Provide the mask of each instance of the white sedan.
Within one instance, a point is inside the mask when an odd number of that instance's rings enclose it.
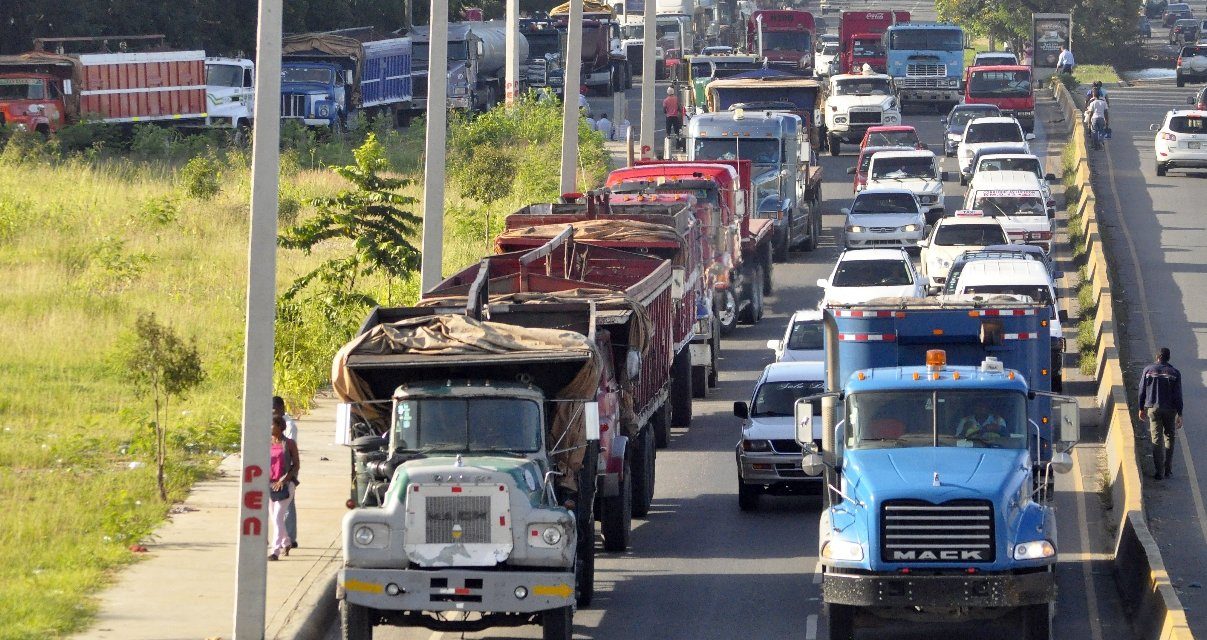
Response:
[[[816,310],[798,310],[789,319],[784,335],[781,339],[768,340],[767,347],[776,352],[776,362],[824,362],[823,326],[822,313]]]
[[[907,187],[875,187],[862,190],[855,198],[850,208],[840,209],[846,217],[845,232],[845,246],[849,248],[866,247],[914,247],[918,241],[925,237],[925,216],[917,196]],[[873,159],[873,166],[876,160],[881,154],[877,154]]]
[[[818,280],[817,285],[824,291],[820,305],[861,303],[878,298],[891,297],[924,297],[926,293],[925,279],[915,270],[912,260],[904,249],[848,249],[841,254],[830,277]]]

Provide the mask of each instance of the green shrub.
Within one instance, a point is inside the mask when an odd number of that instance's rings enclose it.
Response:
[[[456,177],[456,182],[462,194],[486,204],[490,204],[511,194],[517,174],[517,160],[513,154],[495,147],[482,147],[474,151],[469,159],[461,164]]]
[[[167,158],[171,156],[174,146],[179,138],[177,131],[173,129],[152,124],[135,126],[130,145],[131,152],[141,159]]]
[[[180,174],[185,192],[189,197],[200,200],[210,200],[220,192],[221,188],[218,162],[212,157],[207,155],[194,157],[181,169]]]
[[[58,156],[59,142],[55,139],[48,140],[40,133],[25,131],[13,131],[9,137],[0,156],[0,163],[13,165],[26,164],[47,164],[53,162]]]
[[[59,140],[64,152],[81,152],[87,150],[120,150],[123,145],[122,133],[116,125],[95,121],[83,121],[78,123],[61,127],[56,135]]]
[[[151,197],[144,201],[139,209],[137,217],[139,221],[161,226],[175,222],[179,216],[179,206],[176,199],[172,196]]]

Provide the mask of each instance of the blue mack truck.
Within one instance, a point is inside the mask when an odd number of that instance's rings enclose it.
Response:
[[[804,472],[811,475],[825,474],[828,487],[820,520],[819,553],[823,569],[823,593],[831,640],[850,640],[857,628],[902,621],[986,620],[1011,616],[1027,640],[1049,640],[1056,592],[1054,574],[1058,548],[1051,475],[1073,467],[1069,451],[1080,435],[1076,399],[1049,393],[1048,308],[1014,297],[978,299],[964,298],[892,299],[825,308],[827,393],[797,401],[797,438],[802,444]],[[813,402],[821,402],[821,416],[814,418]]]
[[[964,35],[962,28],[951,24],[908,22],[891,25],[884,34],[887,74],[892,76],[901,104],[924,104],[944,112],[951,106],[960,102],[962,98]]]

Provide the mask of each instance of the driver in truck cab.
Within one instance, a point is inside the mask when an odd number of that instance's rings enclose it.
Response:
[[[963,439],[983,439],[987,437],[1010,437],[1010,430],[1004,418],[993,412],[986,401],[978,398],[973,406],[973,411],[961,419],[956,430],[957,437]]]

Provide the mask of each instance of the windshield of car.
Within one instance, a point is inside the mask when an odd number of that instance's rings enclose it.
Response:
[[[860,392],[849,395],[846,400],[846,447],[852,450],[869,449],[924,447],[977,447],[1023,449],[1027,448],[1028,434],[1025,395],[1017,392],[981,389],[974,391],[923,391]]]
[[[839,44],[824,44],[821,49],[820,53],[823,55],[836,55],[839,50]]]
[[[45,86],[43,81],[37,79],[15,78],[0,78],[0,100],[45,100]]]
[[[536,452],[542,444],[541,410],[537,403],[530,400],[506,398],[474,398],[470,399],[427,399],[398,401],[396,405],[393,435],[393,448],[411,450]]]
[[[1174,133],[1197,134],[1207,133],[1205,129],[1206,120],[1199,116],[1176,116],[1170,118],[1168,129]]]
[[[695,143],[693,159],[698,160],[735,160],[739,159],[750,160],[755,164],[777,164],[780,160],[780,146],[778,141],[774,139],[712,138],[698,138]]]
[[[880,95],[887,96],[892,94],[890,82],[886,79],[880,78],[853,78],[836,81],[835,94],[848,96],[857,95]]]
[[[1020,142],[1024,140],[1020,126],[1013,122],[987,122],[983,123],[971,122],[964,137],[964,142],[969,143],[1004,142]]]
[[[880,260],[850,260],[842,261],[837,268],[831,284],[838,287],[866,287],[889,286],[903,286],[912,284],[912,279],[905,262],[901,260],[882,259]]]
[[[1014,158],[984,158],[980,160],[976,170],[978,172],[1001,171],[1022,171],[1031,173],[1037,176],[1038,178],[1043,179],[1042,169],[1038,158],[1016,157]]]
[[[962,293],[974,295],[1016,295],[1027,296],[1035,302],[1046,305],[1052,304],[1052,299],[1049,287],[1045,285],[997,284],[999,285],[974,285],[961,287]]]
[[[284,83],[316,83],[328,85],[334,83],[334,70],[327,68],[301,67],[284,66],[281,73],[281,81]]]
[[[906,193],[875,193],[863,192],[856,198],[851,208],[851,214],[892,213],[918,213],[918,208],[913,195]],[[874,162],[873,169],[879,164]]]
[[[969,78],[968,95],[974,97],[1026,97],[1031,95],[1030,71],[978,71],[974,70]]]
[[[969,120],[975,118],[1000,116],[1000,110],[996,107],[989,108],[963,109],[955,109],[949,119],[949,127],[957,127],[961,129],[966,125]]]
[[[975,58],[972,66],[980,66],[999,65],[1016,64],[1017,60],[1014,55],[1010,54],[999,53],[997,54],[978,54]]]
[[[881,58],[885,56],[885,51],[882,40],[878,38],[876,39],[855,39],[852,46],[853,56],[856,58]]]
[[[984,246],[992,244],[1004,243],[1008,241],[1000,225],[994,224],[968,224],[966,225],[942,225],[936,230],[933,244],[937,246]]]
[[[1181,3],[1172,3],[1167,5],[1166,12],[1169,13],[1174,13],[1186,11],[1190,11],[1190,7],[1189,4]]]
[[[871,178],[897,179],[918,178],[933,179],[937,178],[934,160],[928,157],[886,157],[882,155],[875,158],[871,165]]]
[[[890,48],[897,50],[926,50],[959,51],[963,50],[963,32],[955,29],[902,29],[891,32],[890,41]]]
[[[881,131],[869,132],[867,140],[867,146],[898,146],[913,147],[917,145],[919,141],[918,135],[915,130],[899,130],[897,131]]]
[[[221,64],[211,64],[206,66],[206,85],[213,87],[241,87],[243,78],[243,69],[237,65]],[[0,79],[0,86],[5,81]]]
[[[1046,216],[1046,206],[1041,197],[1037,195],[979,195],[975,198],[971,208],[980,210],[988,217],[1008,216]]]
[[[803,320],[794,322],[788,337],[786,348],[790,350],[823,350],[824,327],[821,321],[815,320]]]
[[[790,417],[794,415],[795,400],[824,392],[824,385],[823,381],[782,381],[780,382],[766,382],[760,385],[755,394],[750,414],[751,418],[768,417]],[[815,403],[819,409],[821,403]]]

